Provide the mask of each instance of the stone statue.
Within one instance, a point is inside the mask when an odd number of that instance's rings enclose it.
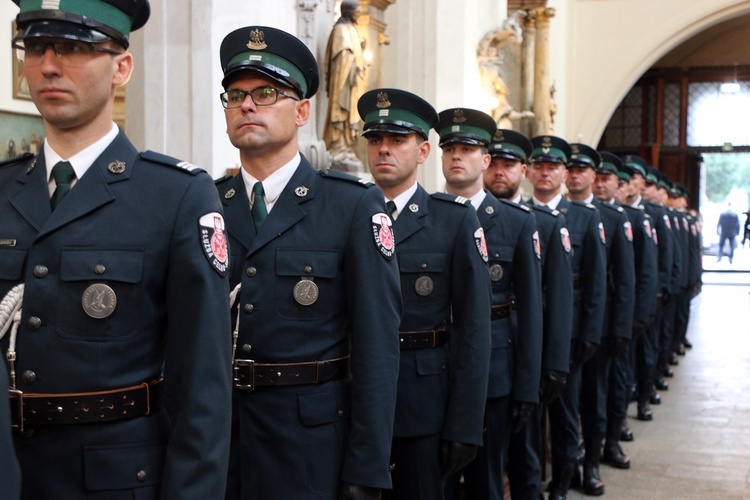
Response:
[[[354,150],[360,118],[357,111],[357,102],[366,89],[365,73],[366,69],[363,52],[365,41],[360,39],[356,26],[361,13],[360,4],[357,0],[344,0],[341,5],[341,16],[333,27],[327,44],[325,60],[327,83],[328,105],[323,139],[331,155],[334,168],[347,171],[363,170],[362,164],[355,155]]]
[[[492,116],[498,125],[498,128],[507,129],[515,129],[512,122],[527,118],[535,117],[533,111],[516,111],[508,101],[509,90],[502,79],[498,77],[493,81],[493,87],[496,93],[498,100],[498,106],[492,110]]]

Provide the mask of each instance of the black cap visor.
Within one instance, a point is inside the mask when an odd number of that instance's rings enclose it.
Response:
[[[406,135],[415,133],[426,139],[428,139],[423,130],[419,127],[408,122],[395,120],[379,120],[381,121],[367,123],[364,128],[362,134],[365,138],[369,134],[375,132],[386,132],[401,135]]]
[[[439,143],[439,147],[443,147],[445,145],[455,143],[461,143],[476,146],[482,146],[487,147],[489,143],[485,140],[474,136],[464,135],[448,135],[443,137]]]
[[[236,64],[228,68],[222,81],[222,85],[226,90],[231,80],[239,73],[243,71],[256,71],[266,76],[284,86],[294,89],[301,98],[304,98],[304,93],[300,84],[295,80],[291,76],[288,72],[276,66],[264,63],[260,61],[246,61]]]
[[[91,43],[101,43],[112,40],[120,44],[127,49],[129,45],[128,39],[115,30],[84,16],[76,16],[60,12],[59,19],[33,19],[21,20],[24,16],[29,17],[30,13],[25,15],[20,13],[17,17],[17,25],[21,27],[14,37],[13,41],[36,38],[48,38],[73,40]]]

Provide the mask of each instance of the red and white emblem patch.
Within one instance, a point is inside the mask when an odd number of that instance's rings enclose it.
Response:
[[[691,231],[694,237],[697,237],[698,233],[697,228],[695,224],[694,224],[689,227],[691,227]]]
[[[649,239],[653,239],[652,227],[649,220],[644,218],[643,223],[643,224],[646,235]]]
[[[606,236],[603,224],[601,221],[598,225],[599,236],[602,243],[606,245]]]
[[[627,221],[623,223],[625,235],[628,241],[633,241],[633,232],[631,222]]]
[[[541,260],[541,248],[540,239],[538,231],[535,231],[532,236],[534,250],[537,258],[539,260]]]
[[[680,226],[679,221],[677,216],[675,216],[674,219],[674,226],[677,231],[681,230],[680,229]]]
[[[667,229],[671,229],[671,225],[670,220],[667,214],[663,214],[663,219],[667,228]]]
[[[683,223],[683,227],[685,231],[688,231],[689,229],[689,225],[687,219],[682,219]]]
[[[560,229],[560,232],[563,249],[566,251],[564,252],[570,253],[571,249],[571,242],[569,233],[567,229],[567,228],[564,227]]]
[[[202,249],[211,266],[222,276],[227,276],[229,269],[229,256],[224,219],[220,213],[213,212],[202,216],[199,220],[199,231]]]
[[[371,221],[374,241],[378,250],[387,260],[391,260],[395,253],[395,240],[392,228],[392,219],[386,214],[381,212],[373,215]]]
[[[478,251],[483,261],[486,263],[488,262],[488,252],[484,235],[483,228],[480,227],[475,231],[474,236],[475,243]]]

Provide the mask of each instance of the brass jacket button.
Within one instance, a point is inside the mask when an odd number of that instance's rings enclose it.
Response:
[[[23,382],[28,385],[33,384],[36,379],[36,373],[30,370],[28,370],[23,372],[22,377]]]
[[[253,267],[249,267],[248,269],[247,267],[246,274],[250,277],[254,277],[257,273],[257,269]]]
[[[145,470],[141,470],[137,472],[136,477],[139,482],[143,482],[147,480],[148,476],[148,474]]]
[[[33,273],[36,278],[43,278],[47,276],[49,271],[47,267],[43,265],[38,265],[33,268]]]
[[[29,330],[35,331],[42,327],[42,323],[41,319],[35,316],[33,316],[28,319],[27,324]]]

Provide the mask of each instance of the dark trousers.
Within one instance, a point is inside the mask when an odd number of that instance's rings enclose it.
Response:
[[[383,499],[392,500],[442,500],[444,496],[444,479],[442,475],[442,466],[440,462],[440,451],[441,439],[439,434],[413,437],[394,438],[392,442],[391,461],[395,466],[392,472],[393,490],[383,492]]]
[[[445,497],[449,500],[458,500],[459,482],[462,473],[464,478],[464,485],[467,499],[503,500],[504,496],[504,486],[503,477],[507,457],[511,431],[511,417],[512,405],[510,396],[490,398],[486,401],[484,427],[483,446],[479,448],[475,459],[460,472],[446,479]]]
[[[667,363],[672,349],[672,339],[674,327],[676,297],[663,307],[663,317],[659,333],[658,348],[658,357],[655,378],[662,376],[662,371],[667,367]]]
[[[645,334],[640,337],[631,343],[625,351],[611,360],[611,364],[609,376],[609,382],[607,398],[607,420],[618,420],[626,418],[627,414],[627,409],[630,397],[630,388],[632,384],[633,376],[632,354],[635,350],[633,344],[638,342]]]
[[[736,245],[736,241],[735,236],[730,236],[722,234],[720,238],[718,250],[718,256],[717,260],[721,260],[723,255],[723,251],[725,244],[725,242],[729,241],[729,250],[728,254],[730,262],[731,263],[733,259],[734,252]]]
[[[608,354],[607,346],[609,342],[609,337],[602,337],[602,342],[593,357],[583,364],[581,375],[580,410],[582,435],[586,446],[600,446],[606,431],[607,407],[607,399],[611,359]]]
[[[682,291],[676,303],[674,326],[674,331],[672,343],[672,351],[676,351],[684,340],[686,335],[688,325],[690,310],[690,306],[691,298],[690,289],[689,287]]]
[[[524,427],[517,433],[511,436],[506,470],[511,493],[512,500],[539,500],[541,496],[541,484],[542,478],[541,467],[543,451],[542,446],[542,430],[545,423],[545,409],[537,406]]]
[[[550,435],[551,455],[553,471],[553,480],[555,480],[554,473],[566,465],[571,465],[575,463],[578,451],[579,435],[578,417],[579,413],[579,399],[582,368],[581,364],[571,364],[565,387],[560,396],[548,406],[550,421]]]
[[[639,393],[645,396],[646,399],[650,397],[653,385],[657,362],[658,352],[658,338],[664,314],[663,308],[659,305],[656,309],[655,317],[645,334],[638,338],[635,343],[634,372]]]

